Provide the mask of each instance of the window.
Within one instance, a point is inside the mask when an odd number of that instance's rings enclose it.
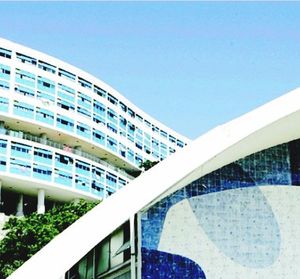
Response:
[[[16,115],[28,118],[33,119],[34,115],[34,108],[33,106],[23,102],[14,101],[13,113]]]
[[[184,147],[184,143],[180,140],[177,139],[177,146],[181,147],[182,149]]]
[[[119,144],[119,153],[122,157],[126,158],[126,146],[120,143]]]
[[[4,112],[8,112],[9,102],[10,101],[6,98],[2,97],[0,97],[0,111]]]
[[[104,183],[105,181],[105,172],[104,170],[97,167],[93,166],[92,173],[92,178],[99,182]]]
[[[119,118],[119,127],[122,129],[126,130],[127,120],[123,117],[120,115]]]
[[[57,168],[69,171],[72,171],[73,161],[73,159],[71,157],[63,155],[63,154],[56,153],[55,156],[55,167],[57,167]]]
[[[166,132],[162,130],[161,129],[160,134],[161,136],[165,138],[169,137],[168,136],[167,132]]]
[[[55,100],[54,96],[46,93],[44,92],[37,91],[37,98],[41,100],[44,106],[49,106],[54,104]]]
[[[20,53],[16,53],[17,57],[17,60],[25,64],[34,65],[34,67],[37,63],[37,60],[36,59],[26,55]]]
[[[107,113],[108,121],[109,119],[112,123],[117,124],[117,117],[118,119],[116,112],[113,110],[109,108],[108,107]]]
[[[106,177],[107,185],[111,186],[115,191],[117,184],[117,176],[115,176],[115,175],[108,172],[106,175]]]
[[[10,161],[10,172],[16,174],[24,176],[30,176],[31,172],[31,166],[29,162],[13,158],[11,158]]]
[[[23,85],[34,88],[35,86],[35,82],[36,78],[35,75],[27,71],[22,70],[18,69],[16,69],[15,79],[16,83],[22,84]]]
[[[169,141],[172,143],[176,143],[176,141],[175,137],[174,137],[170,135],[169,136]]]
[[[106,111],[105,105],[104,105],[98,101],[94,100],[93,107],[93,109],[94,113],[95,113],[105,116],[105,109]]]
[[[135,112],[131,109],[129,107],[127,111],[130,116],[134,118],[135,116]]]
[[[113,96],[110,94],[108,94],[108,101],[114,105],[117,105],[118,103],[118,99]]]
[[[82,161],[77,160],[75,164],[76,169],[76,173],[82,175],[88,176],[89,178],[90,174],[90,168],[91,168],[90,164],[87,163]]]
[[[89,139],[91,135],[91,130],[89,126],[85,124],[78,122],[76,127],[77,129],[77,134],[84,137]]]
[[[101,88],[95,85],[94,86],[94,91],[97,95],[101,97],[106,98],[106,96],[107,92]]]
[[[107,136],[107,147],[111,150],[115,152],[117,152],[117,141],[113,138],[109,136]]]
[[[57,106],[61,107],[63,109],[73,111],[75,110],[74,104],[65,100],[63,100],[59,98],[57,98]]]
[[[74,121],[72,119],[65,116],[63,116],[59,114],[57,116],[57,127],[61,128],[68,131],[73,131],[74,129]]]
[[[47,63],[40,60],[39,59],[38,68],[39,68],[47,72],[49,72],[55,74],[56,70],[56,67],[52,65]]]
[[[7,145],[7,141],[5,140],[0,140],[0,154],[6,155]]]
[[[51,181],[51,179],[52,171],[50,167],[44,166],[37,164],[34,163],[33,166],[33,177],[39,179],[44,180]]]
[[[105,118],[101,116],[94,114],[93,115],[93,121],[96,123],[100,124],[105,125]]]
[[[72,175],[68,172],[55,168],[54,173],[54,179],[55,183],[57,183],[66,186],[72,186]]]
[[[11,51],[4,48],[0,48],[0,56],[6,58],[11,59],[11,54],[12,52]]]
[[[0,81],[0,91],[1,89],[4,90],[9,90],[10,87],[8,82],[1,80]]]
[[[76,80],[76,76],[73,74],[65,70],[59,68],[58,74],[59,76],[67,79],[71,81],[75,81]]]
[[[52,156],[53,158],[52,152],[48,150],[35,147],[34,150],[34,161],[40,163],[50,165],[52,165]]]
[[[0,78],[3,79],[8,80],[10,79],[10,75],[11,71],[10,72],[10,67],[2,64],[0,64]]]
[[[44,91],[48,93],[54,94],[55,92],[55,82],[53,81],[40,76],[38,78],[38,84],[37,88],[40,90]]]
[[[79,77],[78,79],[78,83],[83,87],[89,89],[93,88],[92,87],[92,84],[88,81],[84,79]]]
[[[111,123],[107,123],[107,126],[108,130],[112,131],[113,133],[117,133],[118,132],[117,127],[115,124]]]
[[[82,115],[89,118],[91,117],[90,110],[85,108],[79,107],[77,107],[77,112]]]
[[[89,192],[90,188],[90,180],[85,177],[79,176],[81,175],[75,175],[75,185],[77,189]]]
[[[15,92],[22,95],[30,97],[34,97],[35,95],[35,94],[34,90],[20,85],[16,85],[15,88]]]
[[[127,111],[127,107],[124,103],[120,102],[119,101],[120,108],[121,106],[122,111],[126,112]]]
[[[100,145],[105,145],[105,134],[101,132],[100,131],[93,128],[93,140],[96,142],[102,144]]]
[[[75,90],[67,86],[60,83],[58,85],[58,96],[61,98],[71,102],[74,103],[75,99]]]
[[[78,92],[77,102],[78,106],[85,108],[89,110],[91,109],[91,101],[92,101],[91,97],[87,96],[87,95],[80,92]]]
[[[52,125],[54,124],[54,114],[53,112],[43,108],[37,107],[36,110],[36,120],[47,124]]]

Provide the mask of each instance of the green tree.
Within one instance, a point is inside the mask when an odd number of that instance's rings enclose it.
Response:
[[[5,224],[3,228],[8,231],[0,243],[0,279],[3,279],[7,277],[56,236],[74,222],[94,207],[98,203],[94,203],[81,200],[79,203],[70,203],[58,206],[51,209],[44,214],[39,214],[35,213],[21,218],[11,217]]]
[[[143,162],[142,162],[139,167],[144,169],[146,171],[153,167],[154,166],[158,163],[160,162],[158,161],[153,161],[147,160]]]

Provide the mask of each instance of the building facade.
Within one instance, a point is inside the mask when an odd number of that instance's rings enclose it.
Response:
[[[115,90],[90,74],[52,57],[0,38],[0,169],[1,209],[4,213],[22,215],[37,209],[40,214],[57,202],[63,202],[81,198],[92,200],[103,199],[129,183],[140,171],[140,164],[146,160],[160,161],[187,144],[189,140],[160,123],[135,106]]]
[[[230,279],[299,278],[300,243],[300,129],[300,88],[289,93],[232,121],[210,131],[197,139],[184,148],[132,181],[122,190],[93,209],[42,249],[8,278],[15,279],[27,278],[37,279],[42,277],[47,279],[74,278],[84,279],[99,278],[189,278]],[[106,213],[119,204],[123,206],[114,210],[114,214],[108,217]],[[71,245],[82,235],[86,235],[79,244]],[[93,221],[97,218],[101,220],[101,226]],[[57,252],[58,247],[69,247],[61,250]]]

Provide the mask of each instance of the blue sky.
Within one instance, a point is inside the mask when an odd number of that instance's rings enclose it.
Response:
[[[265,2],[212,2],[106,2],[0,2],[0,36],[54,56],[85,70],[109,84],[142,109],[165,124],[190,138],[194,138],[216,126],[222,124],[300,85],[300,2]]]

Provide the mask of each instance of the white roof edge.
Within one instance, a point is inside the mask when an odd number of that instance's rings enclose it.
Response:
[[[63,61],[55,57],[42,52],[23,45],[0,37],[0,43],[6,45],[10,47],[16,51],[24,54],[30,56],[35,56],[35,58],[43,60],[48,63],[53,64],[56,66],[61,67],[85,79],[87,79],[93,83],[101,85],[106,90],[114,95],[132,109],[143,117],[150,121],[154,124],[163,129],[167,132],[177,137],[181,140],[185,141],[188,143],[192,140],[177,132],[151,116],[134,104],[123,95],[111,86],[100,79],[89,73],[73,65]]]
[[[236,160],[260,150],[300,137],[300,129],[296,129],[300,120],[300,89],[297,89],[265,105],[230,122],[214,129],[200,137],[189,145],[163,161],[131,182],[125,187],[103,202],[72,225],[42,249],[9,277],[9,279],[21,279],[25,278],[38,279],[58,279],[74,264],[103,239],[133,215],[169,192],[186,185],[195,179]]]

